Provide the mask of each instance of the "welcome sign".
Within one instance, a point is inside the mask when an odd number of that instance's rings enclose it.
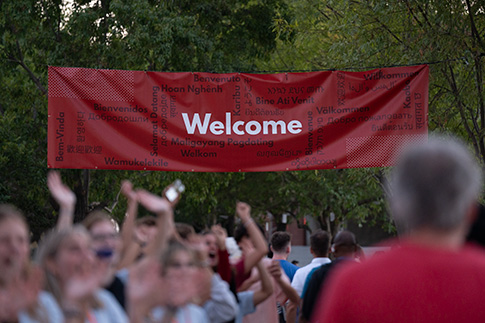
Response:
[[[172,73],[54,67],[49,67],[48,138],[48,168],[112,169],[211,172],[226,172],[277,171],[391,166],[403,145],[427,139],[428,93],[428,65],[407,67],[387,68],[362,72],[327,71],[323,72],[265,74]]]

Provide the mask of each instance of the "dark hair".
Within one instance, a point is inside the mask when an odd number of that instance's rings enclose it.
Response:
[[[244,237],[249,237],[248,231],[243,223],[240,223],[236,228],[234,234],[234,238],[238,244],[242,239]],[[261,232],[264,238],[265,233],[264,230],[261,225],[260,225],[256,222],[254,222],[257,226]]]
[[[310,246],[314,253],[317,257],[324,257],[328,256],[328,252],[329,248],[330,238],[329,234],[326,231],[319,229],[313,233],[310,237]]]
[[[291,241],[291,236],[288,232],[282,231],[277,231],[272,234],[270,243],[272,248],[274,252],[279,253],[285,252],[286,248],[287,248]]]
[[[351,232],[347,230],[344,230],[337,233],[334,238],[332,245],[335,250],[334,253],[339,257],[343,255],[347,255],[357,251],[358,245],[355,235]]]
[[[175,222],[175,228],[179,236],[184,240],[188,240],[189,237],[193,234],[195,234],[195,230],[194,229],[191,225],[184,223],[177,222],[176,224]]]

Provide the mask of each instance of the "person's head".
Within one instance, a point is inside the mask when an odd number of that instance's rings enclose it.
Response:
[[[0,204],[0,286],[3,279],[4,280],[8,280],[14,275],[19,273],[26,269],[26,267],[29,261],[29,230],[27,222],[20,211],[12,205]]]
[[[204,230],[201,234],[206,247],[207,257],[207,261],[209,266],[213,268],[217,267],[217,266],[219,262],[219,258],[218,251],[219,249],[216,236],[215,235],[212,231],[208,230]]]
[[[332,252],[335,258],[342,257],[349,257],[353,258],[357,252],[358,246],[355,235],[352,232],[344,230],[337,233],[332,244]]]
[[[110,259],[113,261],[117,261],[122,247],[122,242],[115,222],[111,216],[102,211],[93,211],[81,222],[91,235],[92,245],[99,259]]]
[[[282,231],[277,231],[272,234],[270,244],[271,242],[271,250],[276,254],[284,254],[288,255],[291,251],[291,237],[290,233]]]
[[[64,289],[69,281],[74,277],[84,277],[93,273],[93,267],[95,259],[93,248],[92,248],[90,235],[82,225],[77,225],[72,228],[66,229],[59,231],[52,231],[47,235],[42,240],[37,251],[37,261],[43,269],[46,275],[46,289],[52,293],[58,300],[62,300]]]
[[[190,241],[191,236],[196,234],[194,229],[193,226],[190,225],[185,223],[184,223],[179,222],[175,223],[175,228],[179,236],[184,240]]]
[[[142,245],[145,245],[152,241],[157,234],[158,230],[157,222],[157,218],[153,216],[145,216],[136,220],[135,231],[136,236],[139,241]]]
[[[244,240],[250,240],[249,234],[244,224],[243,223],[239,223],[234,232],[234,238],[238,245]],[[263,236],[263,238],[265,234],[264,230],[259,223],[255,222],[255,223]]]
[[[197,263],[195,257],[194,251],[185,245],[181,243],[176,240],[171,240],[168,245],[166,249],[162,253],[160,259],[161,266],[162,270],[162,276],[167,277],[174,280],[179,280],[181,281],[190,277],[195,273]]]
[[[312,254],[316,257],[327,257],[328,255],[330,241],[330,237],[328,233],[323,230],[319,229],[310,235],[310,246]]]
[[[247,253],[254,248],[254,247],[253,243],[245,226],[242,222],[236,228],[234,232],[234,238],[241,251],[243,255]],[[259,224],[255,222],[257,226],[263,237],[265,236],[264,229]]]
[[[481,188],[482,174],[477,164],[465,146],[454,138],[429,138],[428,143],[408,148],[402,155],[392,173],[388,199],[392,215],[399,230],[403,232],[411,232],[422,229],[431,230],[438,232],[451,232],[466,226],[466,222],[471,221],[470,211],[475,208],[478,195]]]

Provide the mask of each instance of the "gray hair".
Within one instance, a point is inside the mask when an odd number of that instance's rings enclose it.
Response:
[[[392,173],[388,198],[392,214],[399,230],[408,231],[421,228],[449,231],[459,227],[465,219],[466,214],[471,205],[476,202],[481,189],[482,179],[482,173],[475,160],[462,142],[450,137],[433,137],[425,144],[412,147],[405,151]]]

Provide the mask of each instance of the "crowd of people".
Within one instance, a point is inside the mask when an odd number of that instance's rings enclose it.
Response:
[[[366,259],[353,232],[342,230],[332,237],[324,230],[315,230],[310,237],[310,249],[313,259],[308,265],[300,267],[288,261],[291,250],[291,234],[278,230],[266,241],[263,230],[251,216],[251,206],[238,201],[235,208],[240,221],[231,238],[222,226],[215,225],[199,233],[189,224],[175,222],[173,211],[178,201],[141,189],[135,189],[129,181],[122,182],[121,192],[127,200],[126,216],[120,228],[107,211],[93,211],[80,223],[73,223],[76,196],[56,171],[49,172],[47,180],[49,191],[59,206],[57,225],[44,235],[34,253],[31,252],[29,225],[19,209],[11,205],[0,205],[0,322],[81,322],[85,323],[162,322],[166,323],[207,322],[295,323],[300,322],[481,322],[485,316],[485,308],[481,303],[485,288],[485,254],[480,244],[483,240],[483,231],[472,223],[481,223],[478,200],[482,187],[481,171],[474,159],[462,143],[454,139],[433,138],[426,144],[412,147],[402,155],[389,180],[389,209],[401,233],[386,252]],[[154,216],[137,217],[140,204]],[[467,243],[467,238],[479,243]]]

